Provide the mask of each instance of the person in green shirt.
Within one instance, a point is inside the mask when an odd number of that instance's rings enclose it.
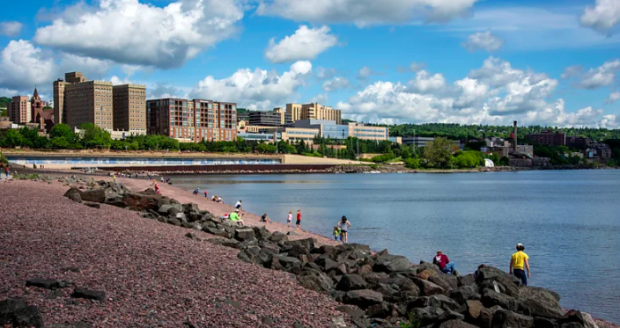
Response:
[[[236,209],[235,212],[231,213],[229,216],[229,220],[233,222],[236,222],[238,225],[243,226],[244,224],[242,219],[240,218],[239,213],[239,209]]]
[[[341,237],[341,229],[337,226],[335,226],[333,231],[334,239],[334,240],[338,241]]]

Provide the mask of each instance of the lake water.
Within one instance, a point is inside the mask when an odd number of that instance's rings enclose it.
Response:
[[[369,244],[374,250],[389,249],[390,253],[405,255],[413,262],[430,261],[438,249],[450,257],[462,274],[473,272],[481,262],[507,270],[516,242],[524,243],[532,269],[531,285],[549,288],[560,293],[563,307],[580,309],[603,319],[620,322],[620,207],[620,170],[587,170],[582,171],[549,171],[443,174],[356,174],[173,176],[174,184],[191,190],[197,185],[213,194],[221,195],[228,204],[242,198],[245,210],[258,214],[267,213],[273,219],[284,223],[288,212],[302,210],[302,228],[328,236],[341,216],[346,215],[352,223],[349,235],[349,242]]]

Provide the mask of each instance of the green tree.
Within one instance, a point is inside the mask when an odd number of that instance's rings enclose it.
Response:
[[[80,130],[82,130],[83,135],[81,141],[83,145],[87,148],[98,148],[96,147],[106,148],[111,147],[112,141],[110,133],[104,130],[92,123],[84,123],[80,125]]]
[[[421,167],[420,162],[420,160],[416,158],[410,158],[405,160],[405,165],[407,168],[414,169],[418,169]]]
[[[429,164],[433,166],[442,168],[446,167],[449,163],[453,153],[458,151],[458,147],[453,141],[446,138],[435,138],[434,140],[429,142],[426,146],[424,150],[424,157]]]

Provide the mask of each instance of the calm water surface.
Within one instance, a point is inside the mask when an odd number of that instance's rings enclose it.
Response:
[[[178,176],[172,178],[175,185],[191,190],[197,185],[213,194],[221,195],[227,204],[242,198],[245,210],[258,214],[267,213],[272,219],[285,223],[288,212],[302,209],[302,229],[329,236],[340,217],[345,214],[352,223],[348,241],[367,244],[377,250],[387,248],[393,254],[405,255],[413,262],[430,261],[438,249],[450,257],[461,273],[471,273],[482,263],[508,270],[510,257],[517,241],[525,244],[532,269],[531,285],[553,289],[561,294],[563,307],[580,309],[616,323],[620,322],[620,188],[620,170],[589,170],[585,171],[547,171],[462,174],[369,174]]]

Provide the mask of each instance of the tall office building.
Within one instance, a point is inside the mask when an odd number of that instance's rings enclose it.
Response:
[[[142,131],[146,134],[146,86],[140,85],[127,84],[125,85],[121,85],[113,86],[113,124],[114,130],[131,131]]]
[[[65,84],[65,109],[66,123],[72,128],[78,127],[84,123],[92,123],[104,129],[113,130],[113,86],[111,82],[99,81],[87,81],[78,83]]]
[[[286,113],[291,116],[292,121],[305,120],[311,119],[320,120],[325,120],[334,121],[338,124],[341,124],[341,111],[332,108],[327,106],[324,106],[318,103],[311,103],[307,104],[286,104]]]
[[[7,109],[9,118],[13,123],[20,124],[30,123],[31,119],[31,104],[30,99],[26,96],[17,96],[12,98],[12,101],[8,105]]]
[[[192,100],[187,99],[165,98],[167,99],[147,100],[147,133],[163,135],[175,138],[184,141],[198,142],[203,140],[210,141],[235,141],[237,136],[236,125],[237,120],[236,115],[236,104],[216,102],[209,100],[194,99]]]
[[[81,72],[71,72],[65,74],[65,80],[59,79],[53,83],[54,93],[54,115],[55,123],[68,123],[67,122],[65,95],[66,86],[72,84],[86,82],[87,78],[83,76]]]

